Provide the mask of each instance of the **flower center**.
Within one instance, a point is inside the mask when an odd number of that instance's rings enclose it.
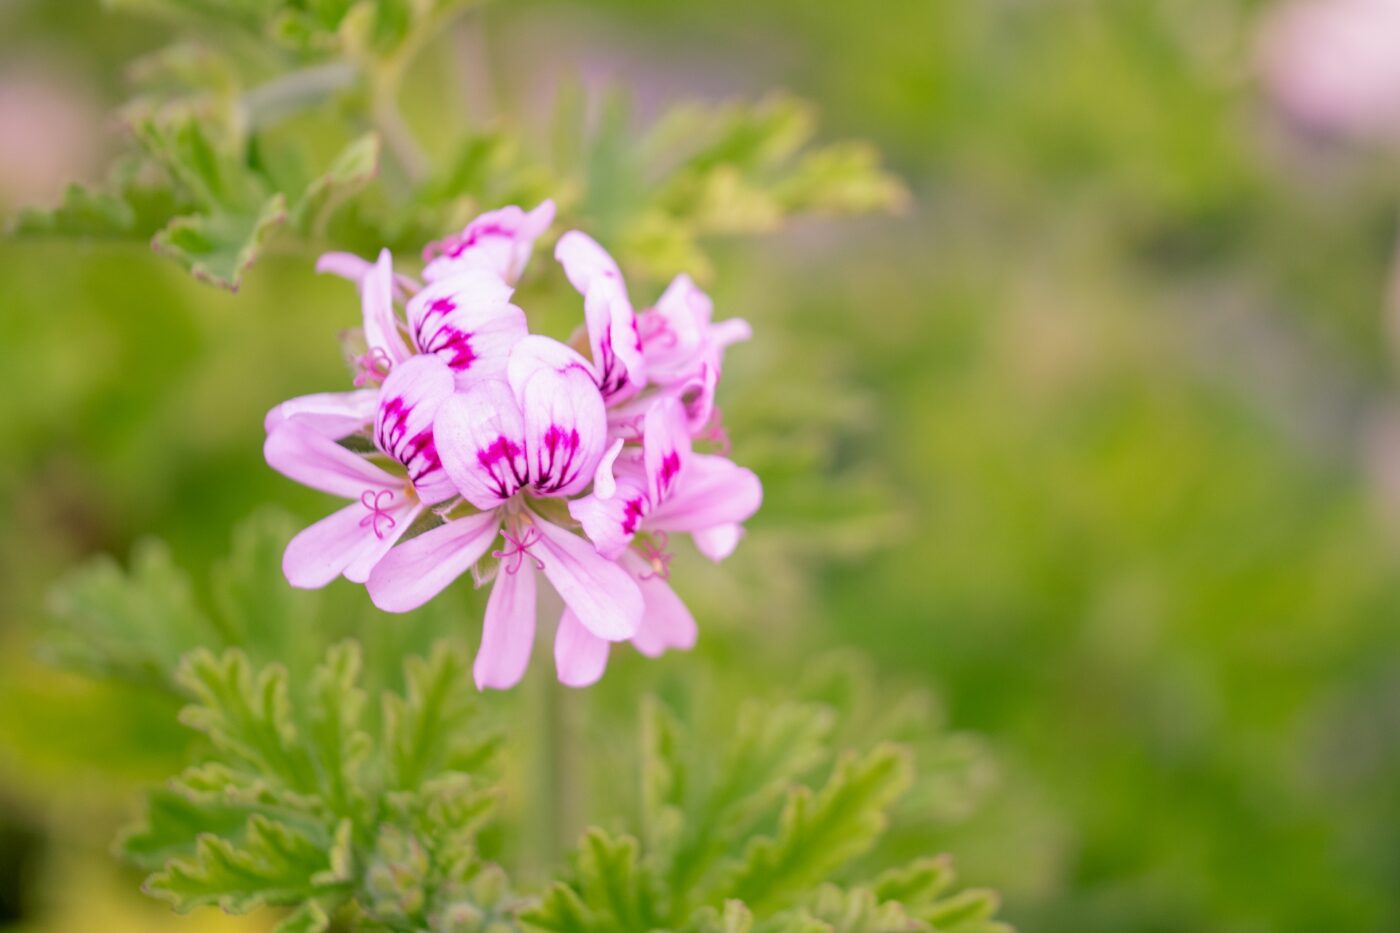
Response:
[[[382,383],[389,373],[392,366],[392,361],[386,351],[381,347],[371,347],[365,354],[356,357],[353,361],[356,371],[353,384],[359,389],[371,384]]]
[[[493,551],[492,556],[502,561],[501,567],[507,574],[514,574],[519,571],[525,558],[529,557],[540,571],[544,571],[544,562],[530,551],[531,546],[539,542],[541,535],[537,528],[531,523],[525,525],[523,533],[517,528],[502,527],[501,533],[509,547],[505,549]],[[513,562],[507,564],[512,558]]]

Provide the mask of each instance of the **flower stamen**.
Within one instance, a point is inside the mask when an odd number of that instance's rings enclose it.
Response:
[[[658,578],[662,580],[669,580],[669,566],[674,556],[667,551],[669,543],[668,535],[664,532],[655,532],[650,536],[640,539],[641,550],[651,569],[647,572],[640,575],[640,579]]]
[[[381,347],[376,346],[353,360],[356,370],[356,374],[354,378],[354,386],[360,388],[376,383],[382,383],[388,375],[392,366],[392,361],[387,352]]]
[[[385,488],[380,490],[367,489],[361,495],[360,502],[371,513],[360,520],[359,527],[369,527],[378,539],[383,540],[386,533],[396,527],[396,519],[387,511],[387,506],[393,504],[394,492]],[[388,497],[387,504],[384,497]]]
[[[504,527],[501,531],[502,536],[508,543],[511,548],[493,551],[492,556],[502,561],[501,567],[507,573],[512,575],[518,572],[527,556],[534,562],[537,570],[544,571],[544,562],[530,551],[531,547],[542,539],[538,529],[532,523],[519,535]],[[508,565],[504,562],[513,557],[515,563]]]

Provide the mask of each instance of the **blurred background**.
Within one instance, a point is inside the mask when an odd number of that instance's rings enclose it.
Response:
[[[883,4],[520,0],[475,11],[435,52],[458,63],[474,119],[549,107],[559,79],[628,86],[643,122],[674,100],[789,91],[817,104],[826,135],[870,138],[913,193],[899,216],[805,223],[782,236],[715,247],[717,309],[752,321],[757,339],[733,353],[722,396],[739,460],[759,469],[768,497],[740,554],[723,570],[677,574],[714,655],[762,642],[789,666],[834,647],[859,650],[892,689],[931,688],[953,727],[982,735],[998,777],[976,813],[928,845],[956,853],[965,879],[1003,891],[1006,918],[1024,931],[1400,930],[1400,409],[1395,405],[1397,322],[1387,317],[1400,197],[1400,20],[1393,0],[1335,0],[1301,8],[1241,0],[889,0]],[[259,261],[236,296],[202,285],[145,247],[27,238],[0,243],[0,925],[27,930],[249,928],[214,915],[181,922],[136,894],[137,878],[110,865],[105,848],[139,786],[167,773],[122,752],[174,727],[167,715],[95,718],[96,688],[35,662],[31,648],[51,582],[80,559],[107,551],[125,562],[138,538],[158,536],[196,573],[226,551],[232,526],[268,502],[314,519],[326,503],[264,467],[260,419],[271,404],[345,379],[333,334],[359,318],[350,288],[312,274],[310,255],[275,253]],[[158,25],[87,2],[0,2],[0,208],[53,203],[67,181],[95,178],[120,136],[111,117],[127,62],[163,41]],[[409,87],[408,118],[430,128],[436,100]]]

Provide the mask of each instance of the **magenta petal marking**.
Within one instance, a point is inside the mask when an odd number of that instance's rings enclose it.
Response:
[[[377,440],[380,448],[395,457],[408,471],[411,480],[416,484],[424,477],[442,467],[436,450],[431,429],[422,430],[410,438],[406,436],[408,419],[413,408],[399,395],[382,403]]]
[[[452,298],[443,296],[436,299],[429,305],[427,311],[417,323],[414,334],[415,342],[422,352],[438,355],[455,371],[467,370],[478,357],[470,342],[473,335],[445,322],[445,317],[458,309]]]
[[[502,434],[486,448],[477,451],[477,460],[481,467],[490,475],[495,487],[492,491],[502,500],[507,499],[518,489],[525,484],[526,479],[520,476],[515,467],[516,460],[522,455],[521,446]],[[507,467],[510,471],[510,477],[504,472]]]

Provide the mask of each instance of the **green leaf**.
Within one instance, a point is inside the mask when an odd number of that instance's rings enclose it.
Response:
[[[323,174],[311,182],[291,210],[291,223],[300,230],[314,237],[322,236],[331,217],[338,208],[368,184],[378,173],[381,143],[377,133],[368,133],[355,140],[340,153]]]
[[[901,181],[881,168],[879,151],[868,143],[845,142],[831,145],[804,155],[790,175],[774,186],[773,195],[788,213],[820,213],[851,214],[904,209],[909,199],[909,192]]]
[[[366,697],[358,685],[361,668],[360,646],[352,641],[346,641],[330,648],[322,664],[312,671],[307,736],[320,776],[321,795],[333,814],[346,816],[365,804],[364,793],[359,781],[361,768],[371,751],[371,738],[360,728]]]
[[[311,658],[318,658],[324,647],[314,635],[308,639],[306,630],[320,622],[320,611],[325,600],[324,591],[300,589],[276,584],[287,542],[299,529],[288,514],[271,509],[262,511],[236,526],[229,555],[215,564],[210,573],[210,589],[215,616],[229,643],[242,647],[258,660],[283,660],[290,664],[307,661],[309,641]]]
[[[178,789],[168,787],[154,790],[147,795],[145,816],[142,823],[123,832],[116,842],[116,851],[131,863],[148,871],[154,871],[172,859],[192,852],[199,836],[207,832],[221,836],[230,836],[240,833],[246,825],[249,814],[248,806],[207,799],[198,799]]]
[[[476,707],[469,664],[461,654],[439,642],[426,660],[411,658],[406,661],[406,696],[384,695],[385,740],[388,756],[387,787],[393,791],[416,788],[426,775],[436,770],[477,771],[488,762],[499,743],[495,736],[471,735],[466,727],[472,721]]]
[[[123,199],[108,193],[93,191],[76,184],[69,184],[60,205],[51,209],[28,208],[21,211],[14,225],[14,232],[21,234],[51,234],[73,236],[129,236],[136,223],[135,211]]]
[[[898,901],[917,909],[933,902],[953,884],[954,876],[951,860],[947,855],[918,859],[908,866],[888,870],[875,879],[871,887],[880,900]]]
[[[815,794],[803,786],[790,791],[776,837],[755,840],[727,885],[728,894],[746,902],[759,914],[783,905],[871,847],[887,823],[886,810],[913,780],[908,752],[894,746],[883,745],[862,756],[844,755],[824,787]]]
[[[832,933],[892,933],[928,931],[927,925],[910,916],[903,905],[891,902],[882,902],[867,887],[844,891],[832,885],[823,885],[805,907],[793,913],[794,919],[800,918],[800,922],[816,921]]]
[[[691,815],[669,871],[670,883],[677,892],[687,892],[701,881],[720,858],[749,837],[756,823],[770,811],[795,780],[816,766],[828,754],[825,741],[833,726],[832,712],[820,707],[792,704],[764,705],[751,702],[740,708],[738,730],[722,762],[716,781],[696,813]]]
[[[330,920],[324,908],[316,901],[308,901],[281,921],[274,929],[273,933],[322,933],[330,928]]]
[[[263,905],[295,905],[315,897],[327,887],[312,880],[330,869],[326,839],[318,839],[291,827],[256,814],[250,817],[240,843],[212,835],[200,836],[194,856],[172,861],[145,882],[144,891],[169,902],[181,914],[201,906],[216,905],[232,913],[244,913]]]
[[[111,557],[99,557],[69,574],[54,587],[48,600],[52,623],[45,632],[39,650],[53,662],[98,675],[169,689],[171,675],[182,653],[215,638],[215,629],[196,604],[189,578],[174,564],[167,546],[157,541],[141,541],[133,548],[131,571],[125,573]]]
[[[177,673],[176,682],[196,701],[181,711],[181,723],[206,734],[216,746],[238,763],[277,780],[297,793],[310,794],[317,790],[314,768],[291,717],[286,670],[280,665],[269,665],[255,680],[244,652],[230,649],[219,658],[202,648],[185,657]]]
[[[195,214],[175,218],[156,234],[151,244],[156,251],[173,259],[202,281],[236,291],[244,273],[252,264],[272,232],[286,221],[285,197],[279,193],[269,197],[255,214]]]
[[[601,829],[591,829],[585,836],[575,862],[576,879],[571,886],[557,885],[547,893],[539,907],[526,913],[523,919],[531,925],[561,933],[603,933],[620,930],[647,931],[660,924],[656,904],[656,881],[639,861],[637,841],[629,837],[613,838]]]

